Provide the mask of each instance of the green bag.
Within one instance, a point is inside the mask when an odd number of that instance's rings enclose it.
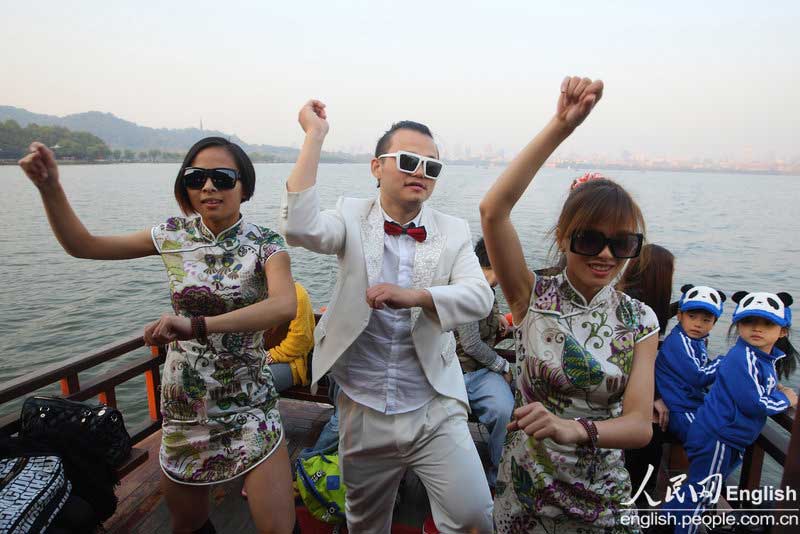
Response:
[[[345,522],[345,487],[341,479],[338,453],[327,455],[316,455],[304,460],[299,458],[296,461],[297,486],[301,497],[311,515],[317,519],[329,524],[339,524]]]

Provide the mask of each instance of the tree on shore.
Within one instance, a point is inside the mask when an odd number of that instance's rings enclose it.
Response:
[[[51,147],[55,147],[56,158],[63,159],[94,160],[109,158],[111,152],[108,146],[98,137],[86,132],[75,132],[63,127],[41,126],[34,124],[30,124],[23,128],[16,121],[8,120],[0,123],[0,159],[18,159],[27,154],[30,143],[37,140]]]

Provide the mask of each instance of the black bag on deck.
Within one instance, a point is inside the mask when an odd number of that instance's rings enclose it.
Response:
[[[130,436],[125,428],[122,415],[118,410],[102,404],[94,406],[57,397],[34,396],[26,399],[21,410],[21,436],[32,437],[70,432],[78,432],[86,435],[103,449],[106,462],[112,467],[118,467],[129,457],[132,446]]]

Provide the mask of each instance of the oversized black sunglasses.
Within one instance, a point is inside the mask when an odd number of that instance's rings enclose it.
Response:
[[[638,257],[640,253],[643,241],[643,235],[640,233],[629,233],[619,234],[611,237],[607,237],[601,232],[594,230],[581,230],[573,233],[571,237],[570,246],[570,251],[577,254],[587,256],[597,256],[607,245],[614,257],[624,259]]]
[[[216,189],[223,190],[235,188],[236,180],[240,178],[238,171],[230,168],[219,168],[207,169],[195,167],[187,167],[184,171],[182,179],[184,186],[188,189],[202,189],[209,177]]]

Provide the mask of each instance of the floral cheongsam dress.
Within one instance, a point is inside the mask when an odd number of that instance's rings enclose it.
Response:
[[[603,420],[621,415],[623,394],[631,369],[635,344],[658,332],[659,326],[654,312],[648,306],[606,285],[588,304],[570,283],[565,271],[557,275],[536,278],[528,312],[515,332],[517,356],[515,371],[517,389],[515,395],[516,408],[537,401],[561,418],[585,417],[594,420]],[[494,511],[496,531],[502,533],[612,533],[637,532],[622,516],[635,513],[620,503],[630,499],[631,485],[620,449],[598,449],[596,455],[585,445],[560,445],[549,439],[537,441],[520,430],[508,434],[499,470]]]
[[[173,342],[169,345],[162,380],[161,410],[163,418],[160,464],[166,476],[177,482],[187,484],[207,484],[225,481],[244,473],[264,460],[277,448],[283,433],[277,404],[278,396],[265,357],[262,332],[208,334],[208,345],[194,340]],[[264,271],[265,262],[274,254],[285,250],[283,238],[271,230],[239,220],[236,224],[215,236],[199,218],[175,218],[151,229],[153,241],[167,268],[172,305],[175,313],[183,317],[219,315],[264,300],[268,292]]]

